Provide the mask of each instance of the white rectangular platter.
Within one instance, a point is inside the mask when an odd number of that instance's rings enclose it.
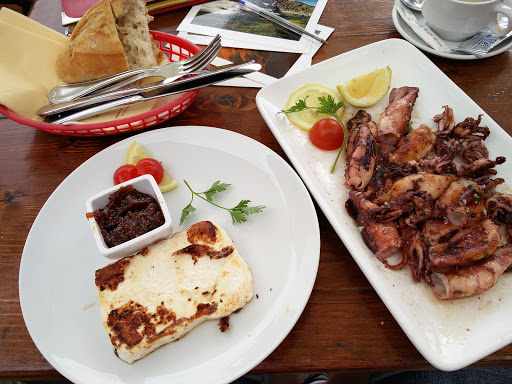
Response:
[[[348,190],[344,185],[345,158],[341,158],[334,173],[329,172],[337,151],[326,152],[316,149],[310,142],[306,132],[294,127],[280,111],[293,91],[309,83],[316,83],[335,89],[337,85],[378,68],[389,66],[392,71],[391,88],[405,86],[419,87],[420,92],[412,113],[412,127],[417,128],[422,122],[436,129],[433,117],[443,111],[443,106],[448,105],[453,109],[456,123],[468,117],[478,118],[479,113],[483,115],[481,125],[489,126],[491,133],[485,142],[491,159],[509,154],[512,147],[512,138],[492,120],[488,113],[484,111],[421,52],[407,41],[396,39],[389,39],[348,52],[317,64],[303,71],[281,79],[265,87],[258,93],[256,101],[260,112],[271,130],[331,224],[371,284],[411,341],[428,362],[438,369],[449,371],[464,368],[512,342],[512,274],[502,276],[496,286],[479,296],[462,300],[442,301],[436,299],[426,284],[414,284],[408,268],[398,271],[387,270],[374,256],[364,243],[358,229],[344,208],[348,195]],[[498,177],[502,177],[509,187],[512,173],[512,158],[497,167]],[[387,96],[381,102],[366,109],[376,121],[388,103]],[[347,120],[358,110],[347,105],[342,119]]]

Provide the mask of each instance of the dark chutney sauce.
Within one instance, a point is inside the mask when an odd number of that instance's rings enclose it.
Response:
[[[94,217],[99,226],[106,245],[110,248],[131,240],[163,225],[165,221],[161,208],[156,199],[149,195],[141,192],[129,185],[120,189],[110,195],[108,204],[103,208],[93,212]]]

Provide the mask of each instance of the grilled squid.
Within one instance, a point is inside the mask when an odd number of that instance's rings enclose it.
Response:
[[[351,132],[353,128],[360,124],[365,123],[370,129],[374,137],[377,138],[378,136],[378,128],[376,123],[372,121],[371,115],[367,112],[363,110],[358,110],[355,116],[350,119],[346,124],[348,132]]]
[[[405,133],[408,127],[411,117],[411,112],[419,93],[419,88],[413,87],[392,88],[389,98],[389,104],[385,109],[380,116],[378,124],[378,140],[381,144],[383,152],[390,152],[398,141]]]
[[[482,115],[479,115],[477,119],[469,117],[462,122],[458,123],[453,130],[453,135],[459,138],[464,138],[474,140],[485,140],[489,136],[490,132],[489,128],[486,126],[480,126],[481,119]]]
[[[409,191],[424,191],[430,193],[430,194],[434,200],[438,198],[455,179],[455,176],[451,175],[441,175],[425,173],[419,173],[406,176],[393,183],[390,187],[383,190],[378,193],[373,203],[380,204],[394,200],[395,200],[402,194]]]
[[[435,244],[442,238],[464,227],[475,225],[482,220],[485,207],[485,196],[483,192],[480,188],[476,187],[467,188],[458,183],[454,182],[450,186],[446,191],[455,191],[450,194],[455,195],[460,192],[459,197],[453,202],[448,201],[445,203],[446,207],[446,214],[444,218],[431,220],[425,223],[424,228],[424,240],[427,245],[431,245]]]
[[[496,187],[505,181],[501,178],[491,178],[497,174],[496,166],[506,162],[504,155],[489,160],[489,152],[484,142],[489,134],[489,128],[480,126],[482,115],[475,119],[469,118],[456,124],[453,111],[449,106],[443,106],[444,111],[434,117],[437,130],[423,124],[410,132],[411,112],[419,93],[418,87],[402,87],[391,90],[388,105],[382,113],[376,125],[368,112],[361,110],[346,123],[349,131],[346,149],[347,163],[344,184],[350,188],[349,197],[345,205],[348,212],[357,222],[364,242],[380,262],[390,269],[397,270],[409,266],[413,281],[418,283],[423,280],[432,287],[434,294],[442,300],[477,295],[494,286],[501,275],[512,270],[512,195],[496,191]]]
[[[451,134],[455,126],[454,116],[452,108],[448,106],[444,106],[444,111],[440,114],[436,115],[433,120],[438,123],[438,129],[437,134],[440,136],[447,136]]]
[[[379,207],[364,198],[363,193],[352,190],[349,193],[349,197],[355,209],[355,218],[360,229],[362,237],[367,246],[374,252],[378,259],[387,265],[386,259],[401,251],[402,244],[395,222],[383,223],[376,223],[371,216],[371,210]]]
[[[368,125],[364,123],[356,126],[352,129],[347,140],[347,154],[348,162],[345,173],[345,185],[350,188],[360,191],[364,190],[368,184],[374,172],[376,163],[375,154],[375,139]]]
[[[425,243],[429,246],[438,243],[440,239],[460,229],[460,226],[453,223],[444,215],[444,217],[432,219],[425,222],[423,229],[423,238]],[[448,209],[456,205],[462,195],[468,188],[454,180],[436,201],[436,207],[442,207]]]
[[[430,276],[430,280],[434,294],[440,299],[451,299],[474,296],[482,293],[493,287],[497,282],[500,277],[512,264],[512,244],[508,244],[498,248],[492,255],[476,264],[466,267],[460,268],[450,273],[441,273],[435,272]]]
[[[502,164],[506,161],[506,158],[502,156],[498,156],[495,161],[486,158],[482,158],[477,160],[470,164],[462,164],[459,169],[457,173],[458,177],[463,177],[477,179],[477,178],[486,177],[497,174],[497,171],[493,168],[497,165]]]
[[[457,150],[459,154],[461,161],[467,164],[471,164],[477,160],[484,158],[488,158],[489,154],[487,149],[481,140],[460,139],[456,141]]]
[[[476,187],[471,187],[466,190],[459,198],[455,204],[447,209],[447,218],[451,223],[460,227],[472,225],[479,221],[482,217],[482,213],[485,207],[485,196],[480,188]]]
[[[434,202],[430,194],[424,191],[411,191],[400,195],[397,199],[392,201],[372,210],[372,217],[377,222],[388,222],[394,220],[400,220],[400,226],[416,227],[420,223],[429,219],[434,215]]]
[[[402,237],[403,245],[403,256],[402,263],[407,262],[411,270],[413,281],[418,283],[427,271],[427,251],[424,243],[421,238],[421,235],[419,231],[409,227],[406,227],[399,230]]]
[[[424,159],[433,148],[436,140],[436,136],[428,126],[424,124],[409,134],[401,138],[398,142],[394,151],[388,154],[386,161],[391,162],[405,164],[410,161]]]
[[[486,219],[475,226],[463,229],[446,242],[433,245],[428,248],[428,256],[431,270],[437,270],[448,267],[459,266],[465,266],[487,257],[493,253],[498,247],[501,237],[497,226],[490,219]]]
[[[497,193],[492,196],[486,201],[486,207],[490,217],[498,220],[507,225],[512,225],[512,195],[500,193]]]

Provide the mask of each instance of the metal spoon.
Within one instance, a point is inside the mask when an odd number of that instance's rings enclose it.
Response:
[[[403,4],[407,6],[409,8],[416,11],[421,11],[421,10],[424,0],[401,0]]]

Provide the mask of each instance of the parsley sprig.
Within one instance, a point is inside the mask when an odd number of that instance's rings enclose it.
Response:
[[[233,223],[242,223],[247,221],[247,216],[253,214],[261,212],[266,207],[261,205],[255,206],[249,206],[250,200],[241,200],[234,208],[227,208],[214,203],[213,200],[213,196],[217,193],[224,191],[232,184],[222,183],[218,180],[214,182],[210,188],[203,192],[195,192],[185,179],[184,182],[192,193],[191,202],[182,210],[182,214],[180,220],[180,225],[182,224],[188,215],[197,210],[192,205],[195,196],[200,198],[219,208],[226,210],[230,213]]]
[[[285,114],[303,111],[309,109],[313,109],[320,113],[328,114],[332,116],[339,122],[343,129],[344,135],[343,142],[338,152],[332,167],[331,169],[331,173],[333,172],[347,140],[348,134],[345,126],[336,112],[344,105],[342,101],[336,103],[334,99],[331,95],[326,96],[328,97],[322,96],[318,97],[318,100],[321,106],[311,107],[313,106],[308,106],[306,102],[307,96],[303,99],[298,100],[296,104],[290,108],[286,110],[282,110],[278,113],[285,113]]]

